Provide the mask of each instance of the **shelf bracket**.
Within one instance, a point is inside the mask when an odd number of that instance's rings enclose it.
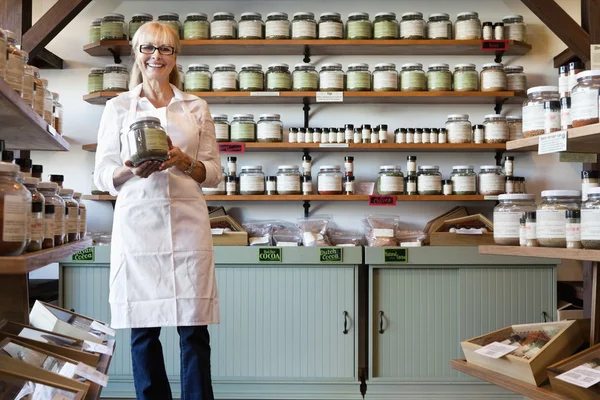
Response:
[[[501,114],[503,106],[508,100],[508,98],[503,98],[501,99],[497,99],[496,101],[496,105],[494,109],[496,113],[497,114]]]
[[[310,156],[310,152],[308,148],[304,148],[303,151],[303,155],[307,157]]]
[[[305,45],[304,48],[304,55],[303,62],[306,63],[310,63],[311,59],[310,49],[308,45]]]
[[[496,54],[495,60],[493,60],[497,63],[502,63],[502,61],[505,51],[497,51]]]
[[[502,161],[504,152],[502,151],[496,151],[495,156],[496,165],[498,166],[502,166]]]
[[[310,201],[308,200],[304,200],[303,204],[304,210],[304,217],[307,218],[309,217],[310,203]]]
[[[309,128],[310,108],[309,98],[305,97],[303,99],[304,123],[304,128]]]
[[[367,390],[366,377],[365,379],[366,373],[366,368],[360,368],[359,371],[360,391],[361,394],[364,400]]]
[[[111,54],[113,57],[115,65],[116,64],[121,64],[122,60],[121,61],[120,55],[118,52],[111,48],[108,48],[108,50]]]

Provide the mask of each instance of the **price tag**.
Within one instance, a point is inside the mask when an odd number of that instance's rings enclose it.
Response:
[[[483,40],[481,43],[481,50],[494,51],[507,51],[508,49],[508,41],[506,40]]]
[[[567,131],[560,131],[548,134],[540,135],[538,141],[538,153],[539,155],[555,153],[565,151],[567,150]]]
[[[369,206],[396,206],[396,196],[369,195]]]
[[[99,331],[114,337],[116,335],[116,331],[108,326],[97,321],[93,321],[91,325],[89,326],[94,330]]]
[[[318,146],[321,148],[348,148],[350,144],[346,143],[322,143]]]
[[[280,96],[280,92],[250,92],[250,96],[255,97],[278,97]]]
[[[108,376],[96,370],[96,369],[81,362],[77,366],[76,371],[75,369],[75,374],[80,376],[88,380],[104,387],[106,387],[108,383]]]
[[[211,231],[211,235],[223,235],[225,230],[224,228],[212,228]]]
[[[341,91],[337,92],[316,92],[316,102],[343,102],[343,93],[344,92]]]
[[[591,44],[590,47],[591,69],[594,70],[600,69],[600,45],[598,44]]]
[[[575,368],[562,374],[557,376],[556,378],[574,385],[579,386],[584,388],[588,388],[600,382],[600,371],[587,367],[583,366],[579,366]]]
[[[488,345],[481,348],[475,351],[477,353],[484,356],[491,358],[496,359],[500,358],[517,350],[519,346],[508,345],[499,343],[497,342],[493,342]]]
[[[245,151],[245,143],[233,142],[230,142],[226,143],[218,143],[219,151],[221,153],[244,153]]]
[[[105,345],[85,340],[84,343],[83,350],[85,350],[91,352],[104,354],[109,355],[113,355],[113,350],[112,346]]]

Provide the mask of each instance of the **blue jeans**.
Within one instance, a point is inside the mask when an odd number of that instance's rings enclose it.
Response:
[[[131,347],[134,381],[137,400],[172,400],[172,395],[166,372],[161,343],[159,339],[161,328],[131,328]],[[177,328],[180,337],[181,367],[181,400],[214,400],[212,388],[210,366],[210,340],[207,326],[186,326]]]

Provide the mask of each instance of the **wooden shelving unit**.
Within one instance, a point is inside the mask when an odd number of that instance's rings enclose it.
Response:
[[[496,255],[519,256],[562,259],[588,261],[600,261],[600,250],[580,249],[553,248],[543,247],[531,247],[509,246],[500,246],[493,245],[489,246],[479,246],[479,254]]]
[[[315,194],[313,195],[234,195],[230,196],[226,195],[208,195],[204,196],[206,201],[366,201],[370,200],[368,195],[321,195]],[[397,202],[404,201],[496,201],[498,196],[468,195],[451,195],[447,196],[441,195],[400,195],[396,196]],[[86,200],[105,201],[115,201],[118,197],[107,195],[83,195],[82,199]]]
[[[79,251],[92,246],[92,239],[87,239],[36,252],[26,254],[19,256],[14,256],[0,257],[0,275],[27,274],[45,266],[50,263],[54,263]]]
[[[567,151],[571,152],[590,153],[596,153],[600,152],[600,124],[593,124],[577,128],[567,129]],[[525,152],[538,151],[539,136],[509,141],[507,145],[507,151],[516,151]]]
[[[102,354],[96,368],[100,373],[106,374],[110,366],[113,356]],[[92,383],[88,392],[86,399],[99,400],[103,387],[100,385]]]

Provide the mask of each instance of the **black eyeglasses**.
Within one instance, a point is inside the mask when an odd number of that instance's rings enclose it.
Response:
[[[147,54],[154,54],[154,53],[157,49],[161,55],[172,55],[176,52],[175,51],[174,47],[170,46],[162,46],[156,47],[152,45],[148,44],[142,44],[139,48],[140,53]]]

